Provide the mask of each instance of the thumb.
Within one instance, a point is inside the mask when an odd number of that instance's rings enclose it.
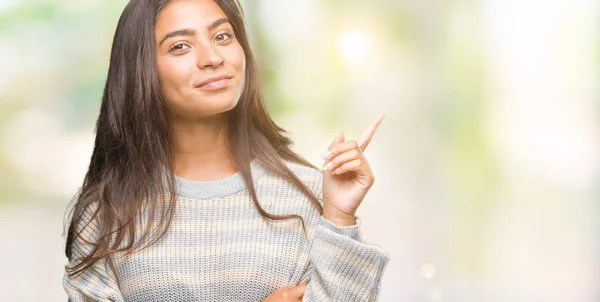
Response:
[[[290,293],[292,297],[302,297],[308,285],[308,281],[303,283],[296,286],[292,287],[289,288],[289,293]]]

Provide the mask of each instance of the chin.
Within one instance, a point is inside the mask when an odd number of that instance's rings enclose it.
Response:
[[[237,105],[238,101],[235,95],[233,95],[225,97],[225,96],[209,98],[202,98],[199,102],[203,108],[202,112],[203,111],[207,113],[206,115],[212,115],[221,113],[226,112],[232,109]]]

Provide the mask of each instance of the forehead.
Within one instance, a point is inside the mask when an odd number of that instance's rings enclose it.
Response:
[[[169,31],[184,28],[193,28],[197,30],[206,29],[209,24],[218,19],[227,17],[214,0],[171,0],[161,11],[157,17],[156,25],[155,31],[157,35],[163,34]]]

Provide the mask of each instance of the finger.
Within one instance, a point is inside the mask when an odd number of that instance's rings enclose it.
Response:
[[[349,140],[335,145],[329,149],[329,153],[324,154],[324,159],[329,160],[343,153],[353,149],[359,149],[359,145],[358,145],[357,141],[351,140]]]
[[[328,163],[324,165],[323,169],[333,171],[345,163],[357,159],[362,158],[362,154],[360,150],[358,148],[354,148],[347,151],[338,155],[331,159]]]
[[[345,138],[344,133],[342,132],[340,132],[333,141],[328,148],[328,150],[320,157],[324,159],[330,157],[331,152],[330,150],[335,146],[339,144],[344,142]]]
[[[332,147],[344,141],[345,138],[343,132],[340,132],[335,138],[333,142],[330,145],[328,149],[330,150]]]
[[[373,136],[376,130],[381,123],[383,119],[387,113],[387,111],[383,111],[374,117],[370,124],[365,128],[357,140],[362,151],[364,152],[369,143]]]
[[[302,297],[308,285],[308,283],[306,282],[297,286],[291,287],[289,289],[289,291],[288,291],[291,297]]]
[[[363,160],[361,159],[356,159],[351,161],[350,161],[343,164],[338,168],[331,173],[335,175],[339,175],[352,171],[358,171],[361,167]]]
[[[339,176],[349,172],[353,172],[356,179],[365,189],[369,190],[375,181],[372,172],[366,159],[364,158],[354,160],[350,162],[344,164],[334,171],[333,171],[332,175]]]

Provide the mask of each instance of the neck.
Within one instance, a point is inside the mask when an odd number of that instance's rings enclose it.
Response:
[[[174,168],[174,174],[182,178],[195,181],[211,181],[220,179],[232,175],[237,171],[226,142],[227,138],[227,119],[226,114],[219,114],[199,119],[188,121],[173,119],[172,126],[174,146],[172,152]]]

